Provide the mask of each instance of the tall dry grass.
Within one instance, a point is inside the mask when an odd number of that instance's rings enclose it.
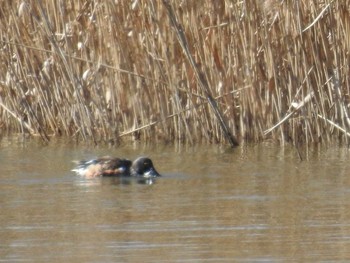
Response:
[[[176,140],[192,143],[201,142],[228,142],[231,135],[231,145],[245,141],[254,142],[272,138],[282,143],[290,142],[296,145],[315,143],[336,139],[347,142],[349,126],[349,90],[350,8],[346,1],[292,1],[264,0],[231,1],[227,0],[185,1],[178,0],[164,1],[64,1],[45,0],[41,1],[3,1],[0,7],[0,124],[3,130],[39,135],[46,141],[53,135],[96,141],[116,141],[122,138]],[[176,22],[171,22],[170,6]]]

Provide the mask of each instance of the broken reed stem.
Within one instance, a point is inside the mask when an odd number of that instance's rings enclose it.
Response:
[[[188,46],[186,37],[184,33],[183,28],[179,22],[169,0],[163,0],[163,3],[168,12],[169,17],[172,24],[174,28],[179,42],[181,46],[183,51],[191,65],[194,71],[201,88],[207,99],[215,115],[224,134],[226,138],[229,142],[232,148],[239,145],[239,144],[236,138],[232,134],[227,126],[223,116],[220,111],[215,100],[213,98],[210,90],[209,85],[204,74],[200,70],[197,66],[192,56]]]
[[[339,130],[343,133],[348,137],[350,137],[350,133],[345,129],[340,126],[332,121],[319,114],[317,114],[317,117],[323,120],[329,124],[333,127],[334,127]]]
[[[148,128],[157,124],[160,122],[168,120],[174,117],[178,116],[184,112],[193,110],[209,102],[208,100],[200,95],[196,94],[192,94],[203,100],[205,100],[204,102],[194,105],[191,106],[173,114],[166,116],[166,118],[162,120],[152,122],[137,128],[127,131],[125,131],[119,134],[119,137],[121,137],[132,134],[132,133]],[[216,97],[213,99],[218,100],[223,98],[226,96],[231,95],[234,93],[238,93],[248,88],[246,87],[238,90],[232,91],[228,93]],[[183,90],[183,91],[188,92],[187,90]]]
[[[330,4],[330,3],[326,5],[320,13],[314,20],[311,24],[304,29],[302,31],[303,34],[305,32],[311,28],[312,28],[312,26],[316,24],[318,20],[322,17],[323,13],[329,8]]]
[[[31,135],[35,135],[39,134],[45,143],[49,142],[49,138],[46,133],[40,125],[37,129],[37,134],[35,131],[28,123],[19,117],[12,111],[1,102],[0,101],[0,106],[7,112],[17,120],[20,124],[22,133],[24,132],[23,127],[23,126],[28,130]],[[39,123],[39,121],[35,116],[37,123]],[[32,110],[29,105],[30,111],[32,111]]]
[[[26,122],[19,117],[12,111],[6,106],[1,102],[0,101],[0,106],[7,112],[17,120],[21,125],[21,126],[24,125],[24,126],[32,135],[36,133],[35,132],[33,128]]]

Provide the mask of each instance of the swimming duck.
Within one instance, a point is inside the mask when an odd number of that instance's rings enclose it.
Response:
[[[156,177],[161,176],[154,167],[152,160],[146,157],[140,157],[132,162],[127,159],[115,158],[107,156],[87,161],[79,161],[78,165],[75,169],[71,170],[75,172],[79,175],[87,177],[110,176],[131,176],[147,178]]]

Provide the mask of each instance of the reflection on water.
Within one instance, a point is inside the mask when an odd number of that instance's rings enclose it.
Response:
[[[348,150],[344,148],[333,148],[312,150],[307,153],[307,161],[301,162],[293,149],[265,145],[239,148],[233,151],[222,147],[208,145],[199,147],[127,145],[116,148],[92,148],[59,142],[44,146],[36,142],[19,143],[9,139],[0,141],[2,164],[0,168],[0,261],[9,262],[13,261],[86,262],[224,262],[241,261],[245,262],[316,261],[347,261],[350,257],[350,190]],[[134,178],[101,178],[85,179],[69,171],[75,166],[71,161],[99,156],[107,154],[133,159],[140,155],[149,155],[153,160],[156,168],[163,176],[152,181],[140,181]]]
[[[114,185],[129,185],[137,183],[137,184],[146,185],[151,185],[156,183],[159,178],[138,178],[118,177],[90,178],[84,178],[82,177],[74,182],[76,185],[84,187],[95,186],[103,184]]]

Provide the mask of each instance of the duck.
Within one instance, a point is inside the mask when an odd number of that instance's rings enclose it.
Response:
[[[86,161],[84,160],[78,162],[78,166],[71,170],[78,174],[78,175],[90,178],[105,176],[109,176],[126,177],[131,176],[135,177],[150,178],[157,177],[161,176],[154,167],[153,163],[151,159],[147,157],[139,157],[133,161],[126,159],[107,156],[102,157]]]

